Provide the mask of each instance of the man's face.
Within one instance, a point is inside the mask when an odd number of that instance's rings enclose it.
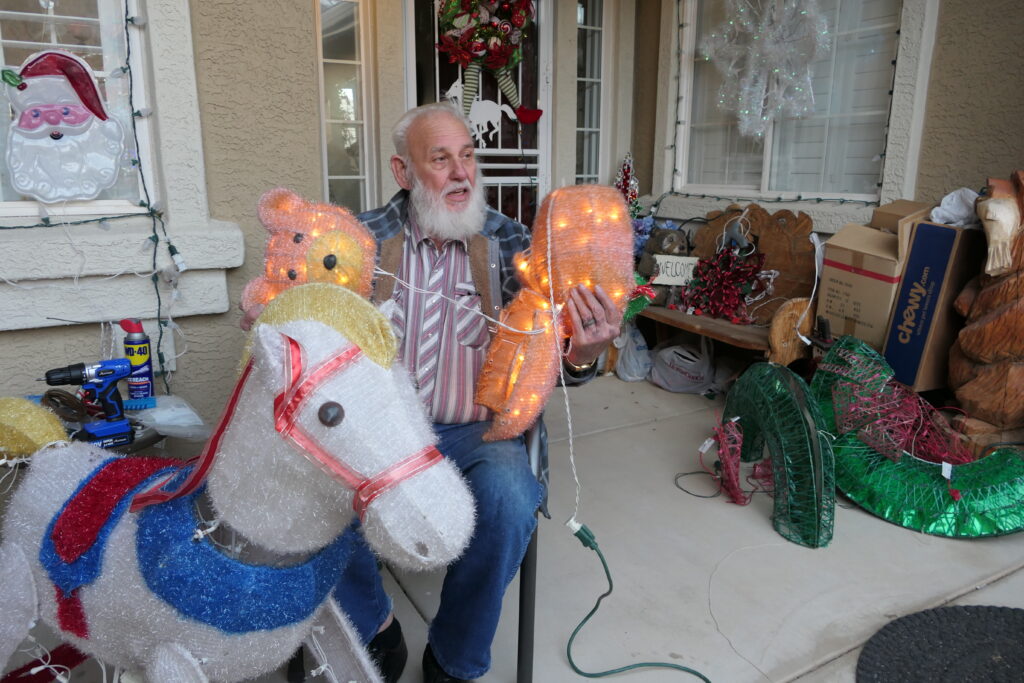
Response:
[[[417,182],[426,190],[443,200],[445,206],[452,212],[463,212],[471,203],[473,190],[476,184],[477,173],[474,144],[464,124],[448,114],[438,114],[417,119],[409,129],[407,137],[409,150],[408,168],[402,163],[403,168],[395,172],[397,179],[404,189],[412,189],[412,179],[409,173],[414,174]]]

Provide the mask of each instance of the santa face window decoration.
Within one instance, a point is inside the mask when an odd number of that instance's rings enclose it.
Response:
[[[2,73],[6,93],[14,114],[7,141],[6,162],[12,186],[20,193],[45,203],[93,199],[116,182],[124,151],[124,132],[119,122],[108,116],[92,70],[82,59],[68,52],[54,50],[34,54],[26,60],[17,73],[5,68]]]

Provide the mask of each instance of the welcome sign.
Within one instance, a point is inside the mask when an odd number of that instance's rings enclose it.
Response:
[[[697,257],[690,257],[667,255],[654,255],[656,263],[650,284],[663,285],[685,285],[693,276],[694,270],[699,260]]]

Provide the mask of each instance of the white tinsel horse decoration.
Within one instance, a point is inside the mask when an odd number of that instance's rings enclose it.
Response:
[[[347,659],[348,670],[326,670],[329,680],[380,680],[330,594],[348,557],[357,515],[367,542],[387,561],[412,569],[442,566],[457,557],[473,532],[473,498],[455,468],[434,448],[435,438],[404,370],[393,362],[396,346],[388,322],[378,310],[356,294],[331,284],[310,284],[284,291],[266,307],[253,330],[245,368],[204,453],[185,467],[170,458],[112,457],[109,452],[82,443],[46,448],[37,453],[9,508],[0,549],[0,671],[39,617],[82,652],[124,669],[143,672],[150,683],[244,680],[277,669],[317,626],[323,664]],[[204,531],[199,511],[205,506],[220,524],[260,553],[259,561],[225,552]]]

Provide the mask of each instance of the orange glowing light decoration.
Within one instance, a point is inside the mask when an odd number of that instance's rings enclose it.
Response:
[[[634,287],[631,220],[620,192],[608,186],[582,185],[561,188],[550,193],[542,203],[534,223],[531,249],[516,256],[517,274],[523,288],[502,312],[502,322],[517,330],[543,332],[532,334],[499,327],[478,380],[475,402],[494,411],[493,424],[483,438],[490,441],[516,437],[535,422],[555,384],[564,340],[570,334],[568,312],[563,312],[554,319],[549,301],[552,297],[560,312],[574,283],[602,286],[622,312]]]
[[[370,297],[376,247],[372,234],[346,209],[335,205],[308,201],[285,188],[276,188],[265,193],[258,202],[258,217],[269,233],[266,245],[264,274],[250,281],[242,292],[241,307],[248,313],[253,307],[265,305],[279,293],[289,287],[309,282],[329,283],[344,286],[364,297]]]

